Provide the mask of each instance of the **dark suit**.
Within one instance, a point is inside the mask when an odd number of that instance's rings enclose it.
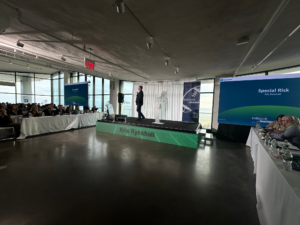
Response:
[[[46,109],[42,112],[44,112],[45,116],[52,116],[52,111],[50,109]]]
[[[1,116],[0,117],[0,127],[14,127],[15,132],[15,136],[16,138],[20,136],[20,124],[14,123],[12,121],[10,117],[8,116],[3,115]]]
[[[61,110],[59,109],[57,109],[55,112],[55,115],[63,115],[67,112],[63,109]]]
[[[7,113],[8,116],[13,115],[11,116],[22,115],[22,110],[18,109],[14,112],[11,110],[10,109]]]
[[[142,119],[146,118],[145,117],[141,111],[141,108],[143,104],[143,99],[144,95],[142,90],[137,94],[136,101],[138,115],[138,119],[144,118]]]

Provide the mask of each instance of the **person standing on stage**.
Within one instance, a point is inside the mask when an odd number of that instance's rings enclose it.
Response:
[[[139,92],[137,92],[136,101],[138,115],[138,119],[137,120],[145,119],[145,117],[141,111],[141,108],[143,104],[143,99],[144,95],[142,90],[143,88],[142,86],[138,86],[140,87],[138,88]]]

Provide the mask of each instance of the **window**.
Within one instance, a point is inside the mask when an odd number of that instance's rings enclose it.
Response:
[[[35,94],[40,95],[44,95],[51,96],[51,76],[49,75],[39,74],[35,74]]]
[[[125,94],[124,95],[124,102],[125,103],[121,104],[121,114],[123,115],[132,116],[132,98],[133,84],[132,82],[122,81],[121,82],[121,93]]]
[[[296,67],[292,68],[279,70],[271,71],[267,74],[271,75],[275,75],[286,74],[291,74],[300,73],[300,67]]]
[[[201,80],[200,95],[199,115],[199,123],[201,123],[202,127],[207,129],[211,129],[212,123],[213,104],[214,92],[214,79],[208,79],[206,80]]]
[[[15,94],[15,73],[0,73],[0,92],[3,93],[11,93]]]

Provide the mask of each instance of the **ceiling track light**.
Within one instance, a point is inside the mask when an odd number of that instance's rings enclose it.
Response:
[[[165,62],[166,67],[167,65],[168,67],[169,62],[167,59]]]
[[[241,45],[246,44],[249,42],[249,37],[242,37],[239,41],[238,39],[237,45]]]
[[[61,60],[66,61],[66,57],[65,59],[63,56],[62,54]]]
[[[125,13],[125,4],[123,0],[118,0],[116,1],[115,2],[115,7],[117,8],[117,12],[120,13]]]
[[[177,71],[175,69],[175,74],[177,74]]]
[[[146,43],[147,47],[149,50],[153,48],[153,47],[152,43],[147,43],[147,45]]]
[[[30,67],[27,63],[27,68],[31,68]]]
[[[21,43],[18,39],[17,41],[17,46],[22,47],[23,49],[24,45],[23,43]]]
[[[178,66],[176,69],[177,74],[178,73],[180,72]]]
[[[9,63],[12,64],[14,64],[10,61],[9,59]]]

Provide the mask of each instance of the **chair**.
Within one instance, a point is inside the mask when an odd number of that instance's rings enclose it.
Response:
[[[15,139],[15,132],[14,127],[0,127],[0,141],[11,140]]]

